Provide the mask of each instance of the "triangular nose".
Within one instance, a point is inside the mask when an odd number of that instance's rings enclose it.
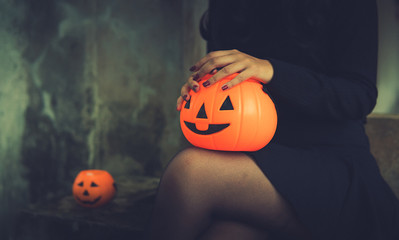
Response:
[[[203,103],[196,117],[198,118],[207,119],[207,115],[205,109],[204,103]]]
[[[84,196],[89,196],[89,193],[86,189],[83,193]]]

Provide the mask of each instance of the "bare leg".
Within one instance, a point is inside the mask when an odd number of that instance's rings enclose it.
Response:
[[[221,221],[213,221],[211,225],[199,238],[201,240],[244,240],[242,239],[249,240],[267,240],[269,239],[266,232],[264,230],[258,229],[241,222],[227,221],[219,220]]]
[[[219,217],[245,223],[257,229],[262,229],[268,232],[276,232],[289,239],[310,239],[307,233],[295,216],[291,208],[275,189],[251,158],[242,153],[220,152],[194,148],[190,148],[183,151],[176,156],[167,168],[161,181],[154,210],[153,219],[150,232],[152,239],[164,239],[183,240],[195,239],[208,230],[212,229],[211,225],[215,217]]]

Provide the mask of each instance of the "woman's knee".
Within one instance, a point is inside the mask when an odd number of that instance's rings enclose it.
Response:
[[[211,178],[209,169],[213,166],[206,165],[202,160],[206,157],[208,149],[206,150],[195,148],[187,148],[176,155],[171,161],[168,165],[161,179],[160,188],[168,189],[168,191],[172,191],[176,194],[180,194],[183,192],[187,193],[188,190],[195,191],[201,191],[200,187],[204,185],[202,180]]]
[[[204,151],[204,150],[192,147],[183,150],[176,155],[175,156],[168,165],[164,173],[164,177],[169,175],[178,176],[184,177],[184,175],[191,175],[187,173],[191,173],[194,169],[198,169],[198,165],[202,164],[201,163],[201,156],[204,153],[200,153]]]

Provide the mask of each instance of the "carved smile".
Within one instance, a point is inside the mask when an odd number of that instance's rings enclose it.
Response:
[[[93,205],[98,202],[101,198],[101,196],[97,197],[95,200],[91,201],[87,201],[81,200],[78,196],[77,199],[82,203],[88,205]]]
[[[208,129],[204,131],[200,130],[198,130],[195,124],[190,122],[184,121],[184,122],[188,129],[189,129],[193,132],[200,135],[208,135],[216,133],[221,131],[226,128],[230,125],[229,123],[225,124],[209,124],[209,125]]]

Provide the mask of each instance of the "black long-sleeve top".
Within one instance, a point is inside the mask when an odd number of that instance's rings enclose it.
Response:
[[[375,106],[377,95],[376,83],[377,59],[377,9],[375,0],[336,0],[324,5],[320,3],[325,1],[313,1],[321,6],[309,10],[300,8],[300,4],[295,6],[295,1],[273,0],[252,0],[242,1],[210,0],[208,14],[203,18],[201,31],[207,42],[209,51],[232,49],[236,49],[256,57],[269,60],[274,68],[274,75],[271,81],[265,86],[275,102],[278,113],[278,127],[273,142],[294,146],[335,145],[368,147],[368,142],[363,125],[367,116]]]

